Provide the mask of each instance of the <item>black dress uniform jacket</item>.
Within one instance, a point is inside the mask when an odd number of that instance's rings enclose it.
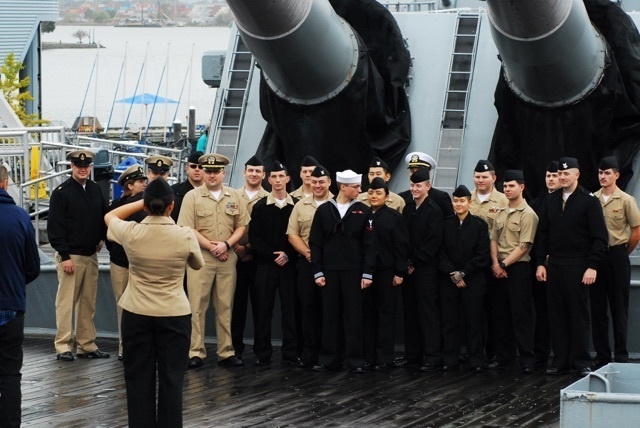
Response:
[[[375,260],[375,239],[373,231],[373,219],[371,209],[361,202],[353,200],[344,217],[341,219],[335,199],[331,199],[319,206],[313,219],[309,240],[314,277],[319,277],[324,270],[352,270],[361,269],[364,278],[372,279]]]
[[[396,276],[403,277],[407,274],[409,248],[410,244],[408,232],[405,222],[401,214],[385,205],[382,205],[374,214],[374,221],[376,242],[377,256],[375,270],[392,269]]]
[[[416,209],[416,204],[414,200],[407,204],[403,211],[403,216],[408,227],[410,237],[411,249],[409,259],[412,266],[437,266],[437,259],[442,242],[443,218],[442,212],[436,203],[428,196],[425,201]]]
[[[485,269],[490,263],[490,243],[487,223],[479,217],[468,214],[461,224],[458,217],[454,215],[444,220],[442,249],[439,258],[439,270],[447,275],[454,271],[462,271],[465,275],[465,281],[473,284],[485,282]]]
[[[549,255],[549,262],[558,265],[579,265],[586,264],[589,268],[596,269],[606,253],[608,240],[608,236],[601,206],[598,200],[582,186],[578,186],[576,190],[569,196],[563,210],[562,189],[551,194],[546,198],[544,211],[539,223],[536,239],[537,246],[536,257],[538,265],[543,264],[547,254]]]
[[[428,192],[428,196],[432,201],[436,203],[441,210],[444,218],[446,218],[451,215],[455,215],[453,208],[452,201],[450,195],[446,192],[432,187]],[[410,190],[407,190],[400,193],[399,192],[399,196],[403,198],[407,204],[414,200]]]
[[[295,204],[299,200],[292,198],[294,204],[287,204],[281,208],[276,204],[266,204],[268,198],[265,197],[256,202],[252,211],[249,229],[249,242],[251,242],[252,250],[259,264],[264,264],[273,265],[274,260],[278,257],[274,253],[274,251],[284,251],[291,261],[296,260],[297,253],[289,241],[285,232],[287,228],[289,218]]]
[[[187,192],[188,192],[194,188],[190,181],[188,180],[181,183],[177,183],[172,186],[174,193],[174,208],[170,216],[177,222],[181,207],[183,199]]]
[[[63,261],[70,259],[70,254],[85,256],[92,256],[96,251],[96,245],[106,237],[106,226],[103,218],[107,210],[107,206],[99,186],[91,180],[87,180],[85,188],[71,177],[55,189],[51,195],[48,220],[48,235],[51,245],[59,254]]]
[[[124,249],[120,244],[109,240],[105,240],[106,246],[110,254],[110,261],[119,266],[125,268],[129,268],[129,263],[128,258]],[[123,197],[119,199],[112,201],[108,208],[108,212],[109,212],[121,206],[140,200],[144,196],[142,191],[138,195]],[[146,212],[142,210],[124,220],[129,221],[134,221],[140,223],[146,216]]]

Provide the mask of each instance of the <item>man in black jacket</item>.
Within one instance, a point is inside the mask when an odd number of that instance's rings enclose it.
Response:
[[[548,281],[548,306],[551,329],[551,344],[554,356],[552,365],[545,371],[549,375],[561,375],[574,367],[584,376],[590,372],[591,360],[589,352],[589,287],[595,283],[599,264],[605,256],[608,236],[600,204],[594,196],[578,184],[580,173],[577,159],[569,157],[559,159],[558,176],[562,189],[553,193],[547,197],[545,211],[540,220],[537,236],[537,264],[536,276],[539,281]],[[548,267],[543,264],[547,257]]]
[[[338,196],[319,206],[313,220],[309,240],[315,283],[322,288],[322,311],[323,317],[322,346],[317,365],[312,369],[320,371],[328,369],[339,370],[342,366],[343,347],[349,368],[355,373],[364,373],[363,336],[363,290],[371,285],[373,269],[375,261],[375,239],[373,231],[373,219],[370,208],[357,200],[362,178],[362,174],[357,174],[350,169],[336,174],[339,191]],[[341,332],[344,324],[344,336]]]
[[[420,168],[410,176],[413,200],[406,205],[403,211],[403,216],[407,224],[410,238],[409,275],[403,287],[403,302],[405,330],[405,350],[407,362],[414,365],[419,364],[421,372],[438,370],[442,365],[442,348],[441,311],[437,262],[442,240],[443,218],[440,208],[428,195],[431,187],[429,171],[425,168]]]
[[[407,155],[405,159],[410,176],[419,169],[426,168],[431,173],[436,167],[436,162],[432,157],[425,153],[419,152],[412,152]],[[438,205],[442,212],[444,219],[455,214],[451,202],[451,198],[447,192],[431,187],[429,190],[429,198]],[[399,196],[403,198],[407,204],[414,198],[410,189],[399,193]]]
[[[282,357],[285,364],[302,366],[302,362],[297,353],[297,337],[295,317],[296,294],[295,289],[295,267],[294,263],[296,252],[287,239],[286,231],[289,218],[296,200],[286,193],[286,187],[290,177],[286,167],[277,160],[270,166],[268,179],[273,191],[265,198],[261,198],[254,206],[249,227],[249,237],[257,263],[256,274],[255,295],[252,304],[256,306],[254,312],[258,317],[254,321],[254,352],[257,358],[255,365],[270,365],[272,354],[271,327],[276,290],[279,294],[282,312],[281,317],[283,338],[282,347]]]
[[[204,181],[204,176],[203,167],[198,160],[204,153],[197,151],[190,155],[185,166],[185,171],[188,179],[183,182],[174,184],[172,188],[174,192],[174,208],[170,216],[177,222],[184,196],[188,192],[193,189],[202,185]]]

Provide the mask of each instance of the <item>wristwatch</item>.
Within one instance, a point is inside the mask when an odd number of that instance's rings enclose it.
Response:
[[[501,261],[498,263],[500,268],[505,269],[506,269],[506,266],[504,262],[502,261]]]

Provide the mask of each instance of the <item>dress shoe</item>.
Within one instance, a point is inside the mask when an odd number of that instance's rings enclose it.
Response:
[[[478,366],[473,366],[470,371],[473,373],[482,373],[484,370],[482,366],[480,365],[476,365]]]
[[[266,366],[271,364],[271,359],[269,358],[259,358],[255,360],[254,364],[257,366]]]
[[[557,375],[562,375],[566,373],[566,370],[561,369],[556,367],[548,367],[545,372],[546,375],[556,376]]]
[[[282,362],[283,364],[295,367],[304,367],[304,363],[300,358],[296,356],[297,357],[283,358]]]
[[[367,361],[365,361],[363,367],[366,370],[371,370],[373,366],[374,365]]]
[[[442,370],[446,372],[450,372],[457,371],[459,368],[459,366],[455,364],[450,364],[452,365],[446,364],[442,366]]]
[[[469,356],[468,354],[464,354],[459,356],[459,362],[461,363],[465,363],[469,362]]]
[[[350,370],[352,373],[361,374],[365,373],[365,369],[362,367],[354,367]]]
[[[234,355],[222,360],[217,361],[219,366],[234,367],[243,366],[243,362]]]
[[[75,358],[71,351],[65,351],[67,352],[60,353],[56,355],[56,359],[58,360],[65,361],[74,361]]]
[[[486,363],[484,368],[488,370],[504,370],[507,366],[508,365],[497,360],[493,360],[488,363]]]
[[[393,367],[398,368],[405,367],[408,363],[407,359],[403,356],[402,356],[394,359],[392,365],[393,363]]]
[[[590,368],[586,367],[580,369],[580,376],[587,376],[592,372]]]
[[[442,365],[438,364],[427,362],[418,369],[422,372],[431,372],[439,370],[442,367],[440,366]]]
[[[521,370],[523,374],[531,374],[534,372],[534,368],[532,366],[526,365],[524,366],[523,366]]]
[[[378,364],[373,366],[372,369],[372,370],[377,371],[384,371],[388,370],[393,367],[393,365],[388,363],[383,363],[385,364]]]
[[[118,353],[117,358],[119,361],[123,361],[123,355],[122,353]]]
[[[189,359],[188,368],[192,369],[202,367],[203,363],[202,359],[201,358],[196,356],[197,357],[192,357]]]
[[[102,359],[109,358],[110,354],[103,352],[98,349],[95,350],[95,351],[87,353],[77,353],[77,357],[79,358],[94,359]]]
[[[597,359],[595,359],[594,361],[593,359],[592,366],[593,370],[596,370],[606,365],[607,364],[609,364],[609,361]]]
[[[316,364],[310,369],[313,371],[319,372],[323,372],[328,371],[328,368],[324,365]]]

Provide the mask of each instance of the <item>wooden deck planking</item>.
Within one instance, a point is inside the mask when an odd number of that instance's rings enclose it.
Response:
[[[214,347],[203,367],[186,372],[184,390],[184,426],[189,427],[257,427],[287,426],[338,427],[350,426],[403,427],[455,427],[466,426],[503,427],[508,426],[537,427],[557,426],[559,418],[559,390],[577,379],[571,376],[549,377],[539,371],[532,375],[522,375],[517,365],[502,372],[469,373],[464,371],[423,373],[403,369],[355,375],[347,371],[318,373],[281,365],[277,348],[271,367],[256,367],[248,352],[244,368],[226,368],[217,366]],[[126,396],[122,365],[115,357],[117,340],[101,338],[102,349],[113,354],[111,359],[57,362],[50,337],[28,337],[25,341],[25,361],[23,371],[23,427],[127,427]]]

